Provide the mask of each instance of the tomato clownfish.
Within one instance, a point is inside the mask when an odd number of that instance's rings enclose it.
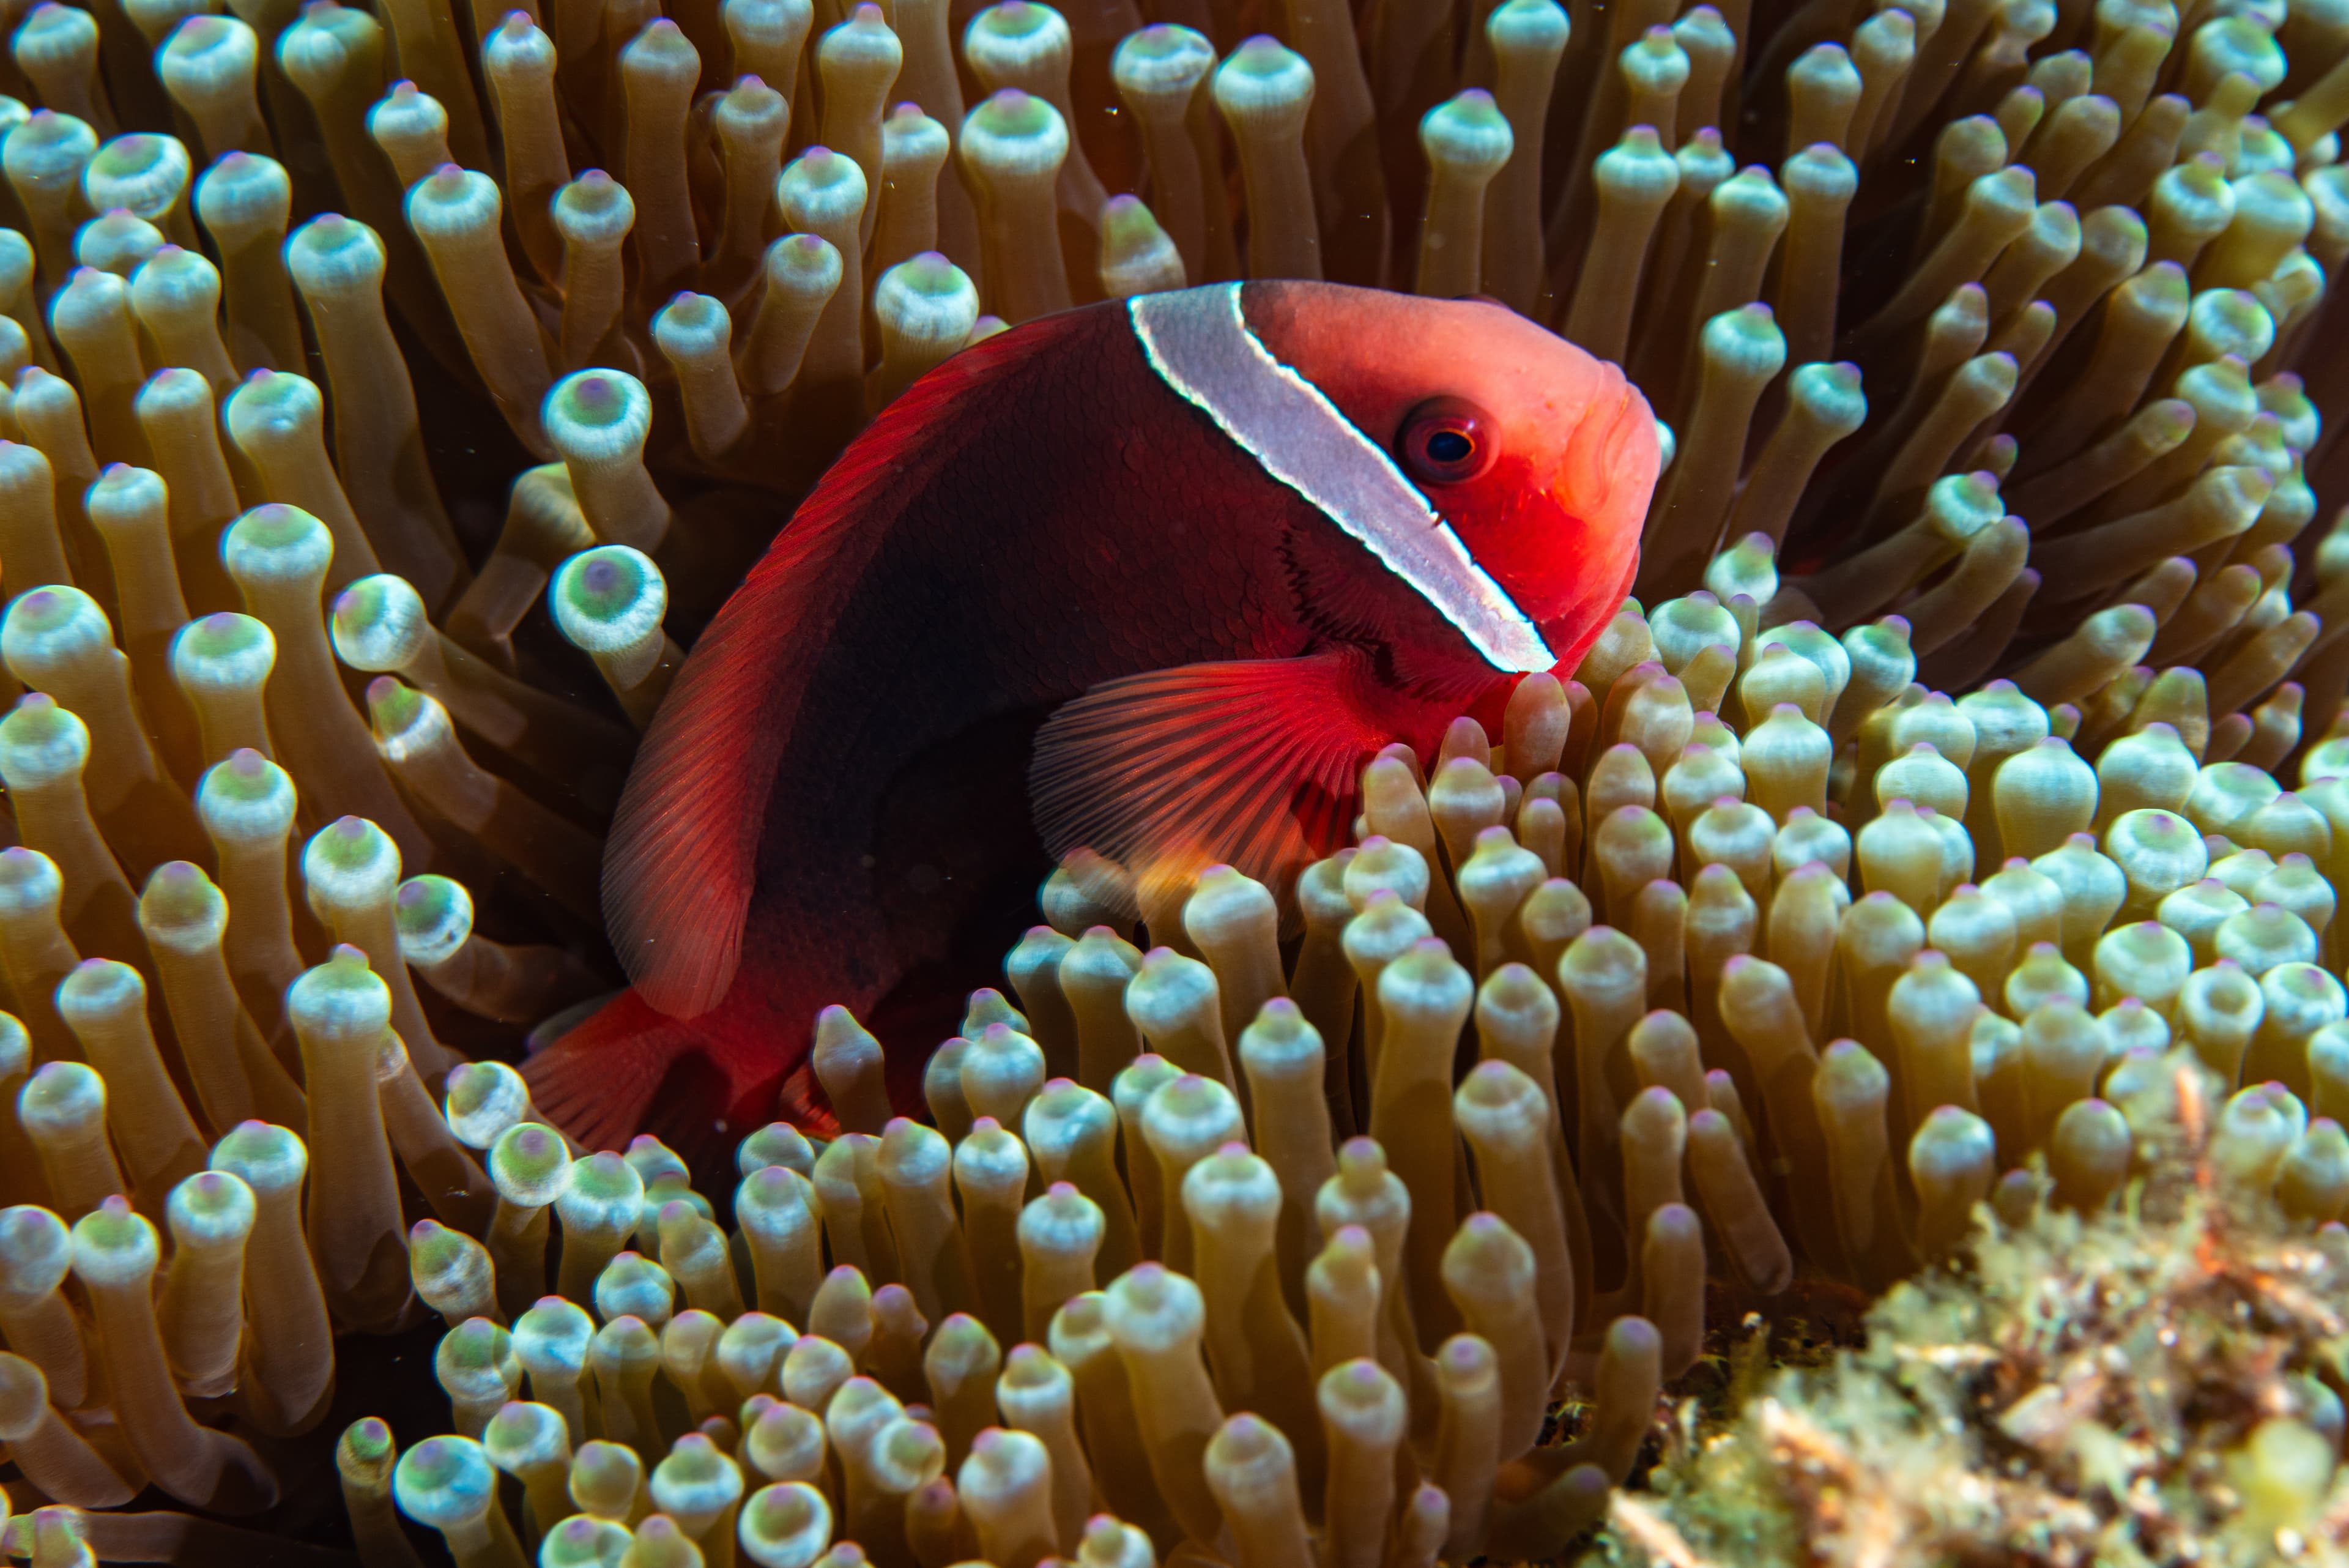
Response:
[[[603,891],[609,931],[633,988],[525,1064],[538,1107],[593,1147],[652,1129],[680,1147],[782,1116],[823,1119],[807,1059],[818,1009],[844,1003],[887,1042],[900,1105],[917,1106],[920,1059],[958,1017],[891,1001],[977,985],[1031,914],[1040,868],[1081,847],[1143,876],[1222,861],[1284,890],[1302,866],[1346,841],[1363,763],[1395,739],[1429,754],[1454,714],[1496,709],[1525,673],[1572,670],[1629,591],[1661,455],[1653,416],[1621,373],[1502,306],[1310,283],[1261,281],[1144,296],[1040,318],[962,351],[900,396],[846,451],[700,638],[645,738],[609,837]]]

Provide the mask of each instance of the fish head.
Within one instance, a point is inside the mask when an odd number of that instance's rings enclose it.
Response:
[[[1558,667],[1569,672],[1620,606],[1637,570],[1640,533],[1661,461],[1655,421],[1645,399],[1615,365],[1599,359],[1499,303],[1483,299],[1442,300],[1327,285],[1250,285],[1247,318],[1273,357],[1310,383],[1392,462],[1475,564],[1537,631]]]

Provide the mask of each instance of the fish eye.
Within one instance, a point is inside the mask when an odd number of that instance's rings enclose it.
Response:
[[[1474,405],[1457,398],[1441,397],[1422,403],[1404,418],[1397,441],[1402,464],[1413,478],[1430,484],[1452,484],[1472,480],[1485,471],[1495,454],[1490,420]]]

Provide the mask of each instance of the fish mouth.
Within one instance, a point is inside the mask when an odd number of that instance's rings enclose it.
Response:
[[[1570,509],[1588,519],[1605,513],[1625,489],[1623,480],[1632,478],[1639,488],[1641,508],[1656,480],[1661,451],[1653,412],[1643,394],[1611,366],[1606,368],[1615,386],[1587,402],[1568,441],[1568,450],[1576,454],[1569,478],[1576,503]]]

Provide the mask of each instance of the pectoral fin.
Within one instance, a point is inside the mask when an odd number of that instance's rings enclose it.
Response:
[[[1153,891],[1186,886],[1203,867],[1220,861],[1268,885],[1281,900],[1286,923],[1295,919],[1290,888],[1299,870],[1342,845],[1356,811],[1361,768],[1390,737],[1376,720],[1369,660],[1358,652],[1340,651],[1294,659],[1195,664],[1105,682],[1056,711],[1039,732],[1028,778],[1037,825],[1045,847],[1064,864],[1088,851],[1125,870],[1125,878],[1100,877],[1101,890],[1123,915],[1164,903]]]

